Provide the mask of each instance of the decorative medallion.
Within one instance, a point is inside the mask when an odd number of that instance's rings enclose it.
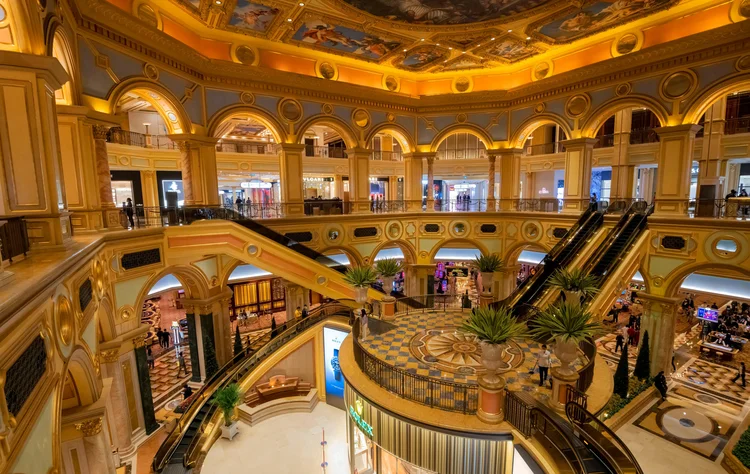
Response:
[[[331,104],[325,103],[327,104],[323,104],[322,109],[321,108],[322,112],[323,113],[327,115],[330,115],[334,113],[334,106]]]
[[[245,65],[253,65],[256,60],[256,54],[252,48],[245,45],[240,45],[235,51],[235,56],[239,62]]]
[[[534,113],[539,114],[543,113],[544,112],[546,108],[546,104],[544,103],[538,103],[534,108]]]
[[[364,109],[356,109],[352,115],[352,121],[358,128],[364,129],[370,126],[371,121],[369,113]]]
[[[74,314],[70,300],[61,294],[57,299],[56,312],[56,322],[58,334],[63,345],[68,346],[72,341],[75,328]]]
[[[459,113],[456,117],[456,122],[461,123],[465,123],[467,120],[467,115],[464,113]]]
[[[390,91],[395,92],[399,90],[399,81],[393,76],[387,76],[385,80],[385,85],[386,89]]]
[[[565,110],[566,114],[571,118],[576,118],[580,117],[585,114],[588,110],[590,106],[590,99],[587,95],[583,94],[578,94],[569,99],[566,105]]]
[[[540,80],[546,78],[550,73],[551,69],[549,63],[545,62],[536,65],[533,70],[532,75],[534,80]]]
[[[319,65],[319,73],[322,78],[330,80],[335,78],[336,74],[336,70],[334,66],[327,62],[325,62]]]
[[[664,97],[669,100],[678,100],[690,94],[697,83],[697,80],[694,74],[690,71],[679,71],[668,76],[662,81],[661,88],[661,92]]]
[[[278,108],[279,114],[288,122],[293,123],[297,122],[302,118],[303,112],[302,107],[299,102],[293,99],[284,99],[279,103]]]
[[[388,112],[390,113],[387,113],[386,118],[388,122],[395,122],[396,116],[392,113]]]
[[[617,96],[623,96],[627,95],[631,92],[632,88],[631,84],[629,83],[623,83],[618,85],[617,85],[615,89],[615,92]]]
[[[465,375],[480,375],[486,372],[481,360],[482,352],[480,342],[475,336],[463,332],[453,326],[422,330],[410,339],[409,349],[413,356],[422,362],[430,365],[430,369],[451,373]],[[518,344],[514,342],[509,342],[503,346],[501,371],[507,371],[522,365],[524,358],[524,353]]]
[[[455,79],[454,86],[455,90],[460,93],[468,92],[471,87],[471,80],[467,77],[459,77]]]
[[[242,92],[240,96],[240,99],[243,104],[250,105],[254,104],[255,100],[254,94],[253,94],[249,92]]]
[[[636,50],[639,46],[639,38],[633,33],[627,33],[618,39],[614,44],[614,48],[613,52],[615,56],[624,55],[630,53]]]
[[[137,13],[138,18],[149,26],[154,28],[158,28],[158,20],[157,15],[153,8],[147,4],[143,3],[138,6]]]
[[[157,68],[152,64],[150,63],[146,63],[143,68],[143,72],[145,77],[154,81],[158,80],[159,76],[159,72]]]
[[[738,59],[735,66],[737,70],[742,71],[750,69],[750,55],[746,55]]]

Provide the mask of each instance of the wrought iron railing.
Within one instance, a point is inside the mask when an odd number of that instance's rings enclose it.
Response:
[[[731,135],[743,133],[750,133],[750,117],[743,117],[739,118],[726,119],[724,126],[724,135]]]
[[[531,156],[536,155],[540,155],[560,153],[564,153],[566,150],[565,145],[561,142],[554,142],[550,143],[531,145],[525,147],[525,154]]]
[[[305,145],[305,156],[308,157],[331,158],[347,158],[346,152],[346,148],[340,147],[319,146]]]
[[[605,134],[595,137],[596,141],[597,140],[593,147],[594,148],[605,148],[614,146],[614,140],[615,134]]]
[[[652,128],[647,128],[645,129],[641,129],[631,130],[630,135],[630,144],[633,145],[651,143],[656,143],[660,141],[657,132]]]
[[[215,149],[219,152],[256,154],[261,155],[271,155],[276,156],[280,150],[280,145],[274,143],[242,141],[229,141],[223,140],[217,144]]]
[[[464,148],[466,149],[446,150],[438,150],[436,157],[441,160],[474,159],[486,159],[488,156],[486,148]]]
[[[389,151],[372,151],[370,157],[371,160],[382,161],[403,161],[403,155],[401,152]]]

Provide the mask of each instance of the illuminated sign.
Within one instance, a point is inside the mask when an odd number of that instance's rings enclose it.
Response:
[[[363,432],[372,438],[373,436],[373,427],[365,421],[362,417],[363,409],[363,405],[361,400],[356,400],[356,409],[350,405],[349,408],[349,413],[352,418]]]

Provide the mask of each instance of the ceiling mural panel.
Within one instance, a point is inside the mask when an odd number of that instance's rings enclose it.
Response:
[[[448,55],[447,51],[438,47],[429,45],[416,48],[402,55],[395,63],[396,66],[413,71],[422,71],[447,59]]]
[[[551,0],[458,0],[454,1],[436,0],[342,0],[352,6],[377,17],[414,24],[433,25],[454,25],[474,23],[505,18],[512,15],[530,10],[551,2]]]
[[[281,11],[277,8],[272,7],[244,0],[238,0],[236,5],[227,23],[228,28],[243,31],[258,33],[266,33],[278,16]]]
[[[544,52],[541,49],[525,41],[510,37],[506,37],[490,43],[482,52],[485,55],[494,60],[499,60],[503,62],[510,63],[516,62]]]
[[[354,57],[371,61],[380,61],[403,45],[400,40],[385,37],[375,33],[366,32],[345,26],[338,25],[319,19],[312,19],[304,22],[292,36],[291,40],[300,44],[319,49],[330,50]]]
[[[571,7],[530,25],[527,31],[539,40],[554,44],[562,44],[574,41],[607,29],[612,28],[675,5],[680,0],[607,0],[590,2],[581,8]]]

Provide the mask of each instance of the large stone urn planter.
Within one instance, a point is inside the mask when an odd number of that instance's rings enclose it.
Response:
[[[565,302],[573,305],[580,306],[581,302],[581,294],[579,291],[575,291],[563,290],[563,293],[565,297]]]
[[[570,366],[578,357],[578,344],[573,341],[568,341],[564,342],[559,338],[555,341],[554,350],[555,356],[560,360],[561,365],[558,369],[558,373],[569,375],[577,372]]]
[[[492,287],[494,272],[486,272],[482,271],[484,272],[480,272],[482,281],[482,293],[492,293]]]
[[[367,302],[368,294],[368,288],[366,287],[356,287],[355,290],[355,301],[358,303],[363,304]]]
[[[394,276],[381,276],[383,283],[383,290],[385,294],[385,300],[391,300],[396,299],[390,295],[393,290],[393,285],[395,278]]]

